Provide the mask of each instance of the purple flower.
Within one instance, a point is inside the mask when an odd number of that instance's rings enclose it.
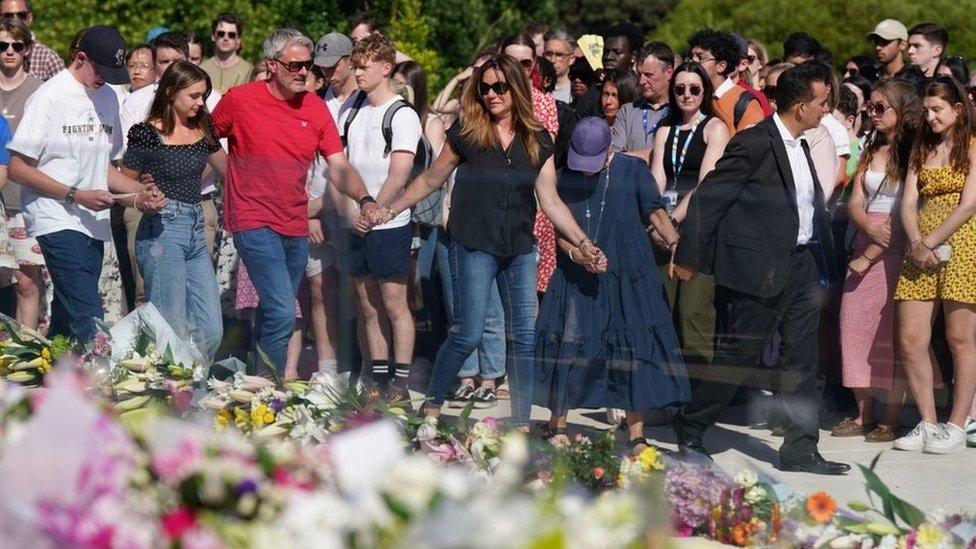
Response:
[[[714,507],[720,504],[729,486],[729,480],[707,468],[683,464],[678,464],[666,472],[665,489],[668,501],[672,507],[672,511],[680,522],[692,528],[698,528],[706,524]]]
[[[239,483],[236,488],[236,491],[239,496],[244,494],[256,492],[258,487],[256,482],[251,479],[246,479]]]
[[[281,411],[285,406],[284,402],[280,398],[274,397],[270,402],[269,407],[275,411],[276,413]]]

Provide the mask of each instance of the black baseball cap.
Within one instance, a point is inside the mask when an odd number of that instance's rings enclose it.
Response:
[[[126,43],[117,30],[113,27],[102,25],[97,25],[87,29],[78,44],[78,51],[84,52],[92,62],[99,76],[106,82],[110,84],[129,84],[129,77],[125,65]]]

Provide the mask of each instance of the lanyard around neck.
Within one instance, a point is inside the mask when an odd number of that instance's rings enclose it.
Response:
[[[690,130],[681,148],[680,157],[678,153],[678,141],[680,134],[680,126],[673,127],[675,132],[672,140],[671,155],[671,159],[673,170],[673,182],[674,188],[676,188],[679,175],[685,162],[688,150],[700,123],[704,120],[705,116],[699,112],[690,127]]]

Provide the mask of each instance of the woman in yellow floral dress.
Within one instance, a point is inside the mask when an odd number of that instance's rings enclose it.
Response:
[[[976,219],[972,218],[976,210],[976,142],[973,138],[976,113],[962,86],[950,78],[938,77],[927,85],[923,94],[923,105],[926,121],[918,133],[903,197],[901,216],[910,247],[902,268],[896,291],[899,348],[906,375],[922,419],[913,431],[895,441],[894,448],[904,450],[922,450],[928,453],[952,453],[966,448],[965,424],[976,390]],[[933,392],[933,368],[930,356],[932,324],[940,305],[946,316],[946,336],[954,363],[954,384],[952,408],[948,423],[938,423]]]

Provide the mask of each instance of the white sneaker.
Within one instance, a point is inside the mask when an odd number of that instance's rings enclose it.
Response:
[[[966,426],[966,434],[967,446],[972,447],[976,447],[976,421],[972,418],[968,418]]]
[[[923,451],[924,453],[939,454],[948,454],[963,451],[966,447],[966,432],[960,427],[954,424],[948,422],[939,425],[940,429],[934,436],[931,436],[926,440]]]
[[[940,430],[939,426],[922,420],[911,432],[895,440],[893,444],[894,449],[906,451],[922,451],[928,440],[932,437]]]

